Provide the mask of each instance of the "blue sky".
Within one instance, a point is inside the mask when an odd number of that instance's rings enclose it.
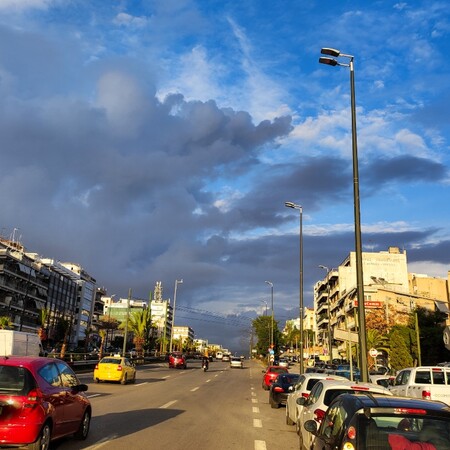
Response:
[[[173,297],[175,279],[185,280],[178,289],[179,319],[194,327],[197,336],[236,347],[245,342],[251,317],[261,314],[271,295],[265,280],[273,281],[276,318],[282,322],[298,313],[298,212],[283,207],[286,200],[303,206],[305,304],[312,307],[312,287],[324,274],[318,264],[336,268],[354,248],[349,69],[318,64],[321,47],[332,47],[354,56],[361,200],[363,251],[382,251],[393,245],[407,250],[409,271],[445,278],[450,267],[449,149],[450,131],[450,65],[447,54],[450,31],[450,15],[445,1],[282,1],[135,1],[0,0],[0,152],[3,170],[0,179],[0,227],[2,236],[10,236],[14,229],[28,250],[49,258],[80,263],[111,294],[126,297],[129,287],[136,297],[147,298],[157,281],[163,281],[164,297]]]

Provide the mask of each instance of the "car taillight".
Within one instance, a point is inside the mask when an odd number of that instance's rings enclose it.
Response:
[[[431,400],[431,391],[429,390],[423,390],[422,393],[422,399],[427,400]]]
[[[273,391],[278,392],[284,392],[284,389],[282,387],[276,386],[273,388]]]
[[[324,411],[320,409],[316,409],[314,412],[314,418],[317,422],[321,423],[325,415],[325,411]]]
[[[94,370],[98,370],[99,367],[97,363]]]
[[[303,394],[302,392],[302,397],[304,398],[308,398],[309,397],[309,393],[304,392]]]
[[[117,368],[118,371],[122,371],[122,366],[120,365],[118,365]]]
[[[24,403],[24,408],[29,408],[33,407],[37,404],[39,404],[42,400],[43,396],[42,392],[38,389],[32,389],[34,390],[30,390],[28,394]]]

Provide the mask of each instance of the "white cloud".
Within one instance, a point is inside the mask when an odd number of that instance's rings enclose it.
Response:
[[[12,10],[21,11],[29,9],[47,9],[55,0],[0,0],[0,10]]]
[[[145,17],[138,17],[125,13],[122,12],[117,15],[114,20],[114,23],[119,24],[117,25],[131,26],[139,28],[146,26],[148,23],[148,19]]]

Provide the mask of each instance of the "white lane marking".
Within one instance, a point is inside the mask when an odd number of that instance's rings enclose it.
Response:
[[[168,408],[172,405],[178,401],[176,400],[172,400],[174,401],[171,401],[159,407],[160,409],[164,409]]]
[[[218,374],[216,374],[215,377],[218,377]]]
[[[198,387],[194,387],[196,388],[191,389],[191,392],[194,392],[200,388]]]
[[[168,375],[164,377],[161,378],[164,379],[170,378],[170,375]]]
[[[252,397],[256,397],[257,394],[254,392],[252,392],[251,395]]]
[[[120,436],[117,434],[112,434],[114,435],[107,436],[103,438],[96,443],[88,447],[85,447],[85,450],[95,450],[100,448],[106,445],[111,443],[109,442],[115,439]]]
[[[258,400],[254,398],[252,398],[252,403],[258,403]]]
[[[87,395],[88,398],[92,398],[103,395],[101,394],[90,394],[92,395]]]
[[[253,419],[253,426],[256,428],[262,428],[262,423],[261,419]]]
[[[255,445],[254,449],[257,450],[266,450],[266,442],[264,441],[259,440],[255,440]]]
[[[208,383],[212,380],[210,379],[209,379],[205,381],[207,382],[205,383]]]
[[[260,412],[259,407],[252,407],[252,412],[256,414],[259,414]]]
[[[143,383],[134,384],[134,386],[142,386],[148,384],[148,382],[141,382]]]

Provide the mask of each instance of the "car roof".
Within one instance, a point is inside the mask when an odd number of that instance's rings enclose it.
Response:
[[[441,402],[404,397],[379,395],[375,394],[355,394],[347,393],[341,395],[335,399],[333,403],[339,401],[348,406],[345,409],[352,409],[356,412],[357,410],[371,408],[375,412],[380,412],[381,409],[386,409],[390,408],[398,410],[404,410],[406,411],[416,409],[425,410],[429,414],[434,414],[443,415],[450,418],[450,408],[445,404]]]
[[[372,392],[377,392],[389,395],[393,395],[388,389],[376,384],[370,383],[360,382],[348,380],[335,380],[325,379],[319,381],[315,386],[316,390],[319,383],[322,383],[324,387],[324,390],[328,389],[344,387],[342,388],[351,388],[357,390],[369,390]]]
[[[306,380],[312,379],[329,380],[337,380],[348,381],[348,379],[342,376],[324,373],[313,372],[309,372],[303,374]]]
[[[20,366],[28,368],[33,367],[40,367],[50,362],[54,362],[55,360],[54,358],[41,357],[29,356],[4,356],[0,358],[0,365]],[[64,362],[63,360],[57,359],[60,362]]]

